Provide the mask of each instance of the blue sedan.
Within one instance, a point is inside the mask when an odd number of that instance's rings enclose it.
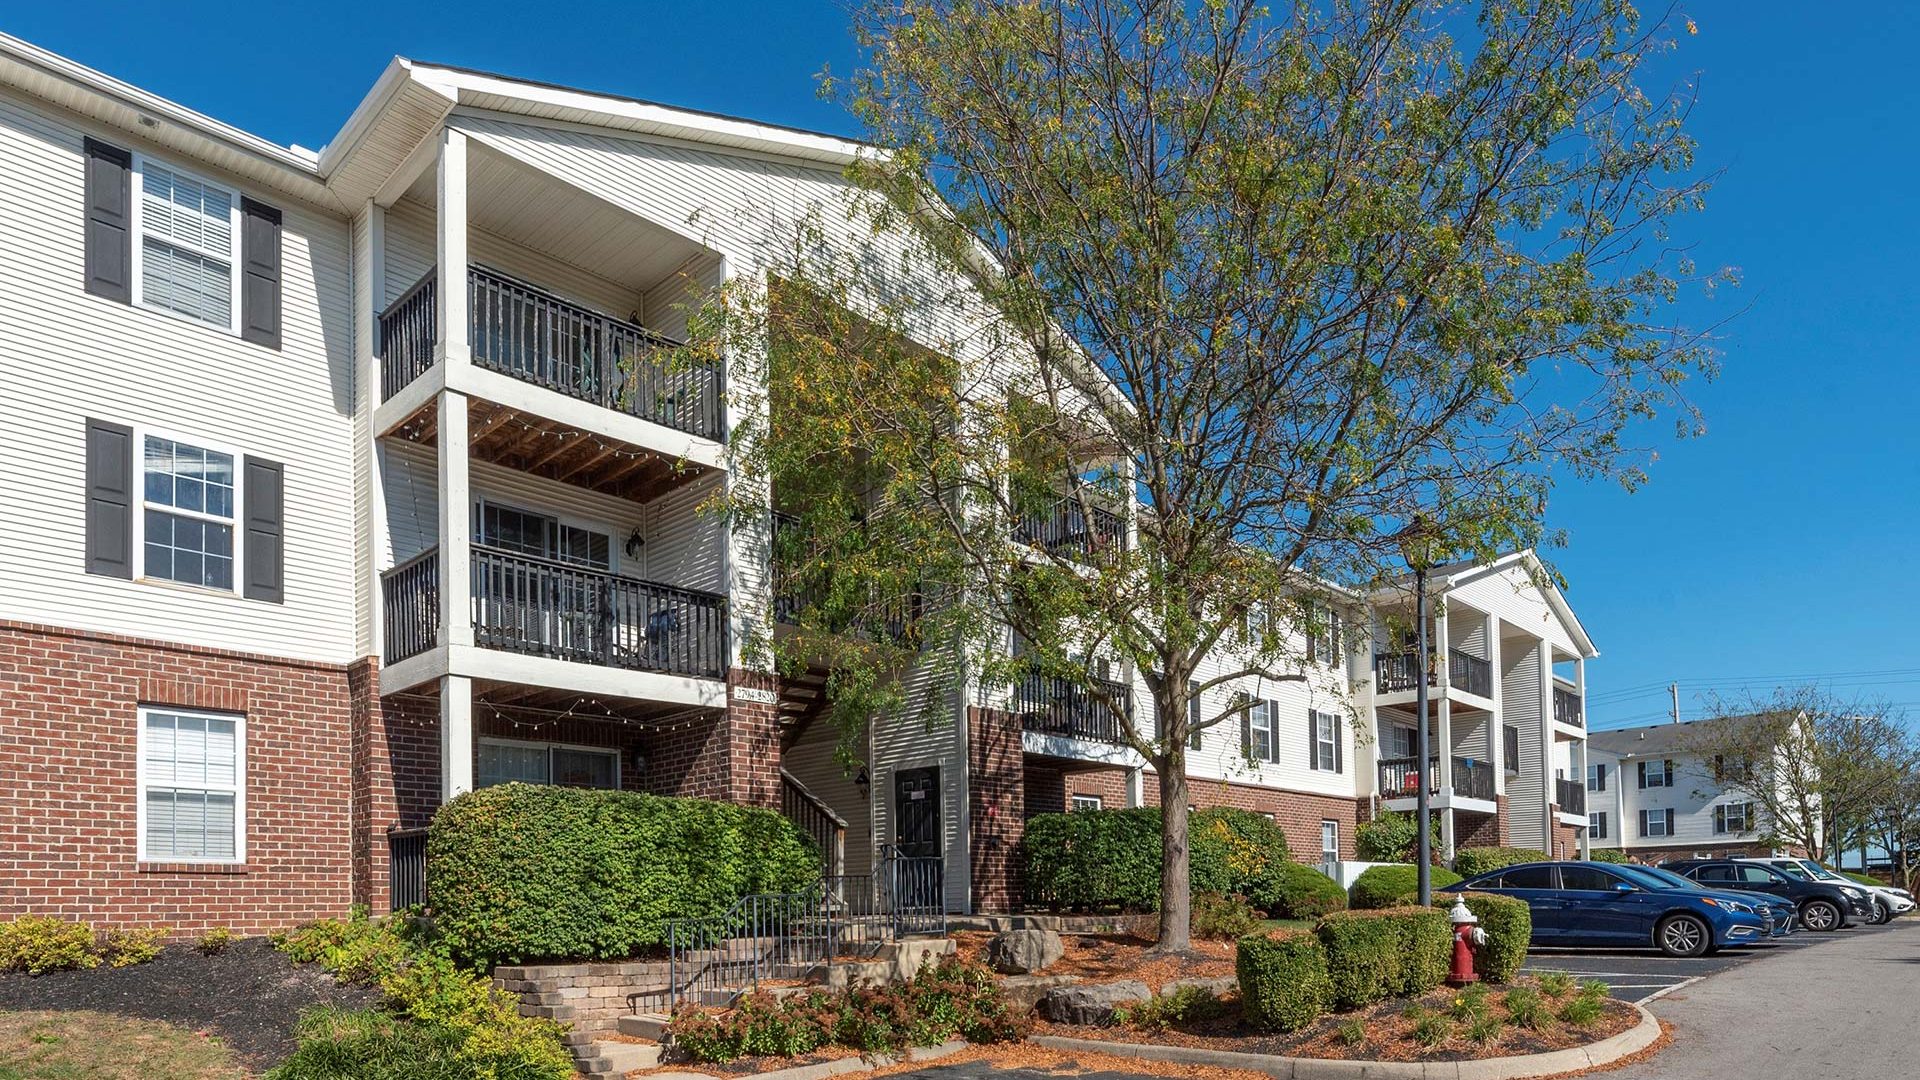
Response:
[[[1532,943],[1539,946],[1574,946],[1654,947],[1673,957],[1699,957],[1732,945],[1751,944],[1769,936],[1772,920],[1759,912],[1751,899],[1711,890],[1684,888],[1628,865],[1570,861],[1519,864],[1483,874],[1446,888],[1446,892],[1476,891],[1507,895],[1528,902],[1533,922]]]

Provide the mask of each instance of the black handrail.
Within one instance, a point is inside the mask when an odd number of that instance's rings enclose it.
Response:
[[[433,366],[437,334],[437,269],[429,270],[378,316],[379,346],[382,363],[382,401],[390,399]]]
[[[1587,801],[1584,781],[1555,777],[1555,804],[1562,813],[1586,814]]]
[[[1102,699],[1089,691],[1089,686],[1118,702],[1127,719],[1134,717],[1130,688],[1123,682],[1088,675],[1085,685],[1073,679],[1047,675],[1035,665],[1019,678],[1014,687],[1013,711],[1021,716],[1024,729],[1038,733],[1075,738],[1121,746],[1127,745],[1123,722]]]
[[[400,829],[388,829],[389,860],[390,911],[400,911],[412,907],[425,905],[427,901],[427,879],[426,875],[428,828]]]
[[[1577,727],[1583,726],[1583,710],[1581,697],[1575,690],[1555,685],[1552,692],[1553,716],[1557,722]]]
[[[1126,522],[1120,515],[1099,505],[1084,505],[1079,495],[1056,496],[1038,511],[1024,514],[1015,522],[1014,535],[1018,541],[1045,549],[1054,554],[1084,556],[1103,549],[1125,548],[1127,540]]]
[[[1448,654],[1448,683],[1451,687],[1484,697],[1491,697],[1492,687],[1491,666],[1489,661],[1456,648],[1450,648]],[[1375,657],[1376,689],[1380,692],[1397,692],[1416,688],[1418,681],[1417,655],[1414,651],[1394,653],[1377,653]],[[1428,674],[1429,686],[1439,686],[1438,672],[1430,667]]]
[[[440,603],[438,584],[438,547],[420,552],[382,574],[384,643],[385,663],[392,664],[426,651],[439,643]]]
[[[1492,801],[1495,797],[1494,777],[1491,763],[1455,755],[1451,763],[1454,794],[1464,797]],[[1417,794],[1420,771],[1415,757],[1383,758],[1378,763],[1381,795],[1386,798],[1409,797]],[[1429,794],[1438,793],[1440,789],[1439,756],[1428,758],[1426,773]]]

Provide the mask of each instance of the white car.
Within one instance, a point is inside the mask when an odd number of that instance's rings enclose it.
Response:
[[[1782,858],[1769,858],[1762,861],[1794,876],[1802,875],[1816,879],[1851,885],[1866,891],[1875,904],[1875,916],[1871,921],[1876,924],[1884,923],[1914,908],[1916,901],[1907,890],[1891,886],[1871,885],[1845,877],[1810,859]]]

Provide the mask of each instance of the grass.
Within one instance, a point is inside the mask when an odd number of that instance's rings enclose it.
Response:
[[[236,1063],[233,1053],[216,1038],[201,1035],[173,1025],[85,1011],[0,1011],[0,1080],[142,1080],[164,1077],[174,1080],[244,1080],[248,1073]]]
[[[1311,929],[1318,924],[1319,919],[1266,919],[1261,921],[1258,929],[1262,932],[1269,932],[1281,930]]]

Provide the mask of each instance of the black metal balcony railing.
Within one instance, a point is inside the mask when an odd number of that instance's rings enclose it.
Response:
[[[1447,667],[1449,684],[1452,688],[1483,697],[1491,697],[1492,681],[1490,661],[1453,647],[1448,653]],[[1417,653],[1410,651],[1399,653],[1380,653],[1375,655],[1376,690],[1386,693],[1415,689],[1418,681]],[[1438,671],[1429,671],[1429,686],[1439,686]]]
[[[1491,763],[1454,755],[1451,762],[1454,793],[1460,796],[1490,801],[1495,799],[1494,777]],[[1401,798],[1417,796],[1420,774],[1417,757],[1381,759],[1379,763],[1380,793],[1384,798]],[[1429,795],[1440,791],[1439,757],[1429,757],[1426,772]]]
[[[1115,715],[1104,700],[1076,681],[1047,675],[1036,668],[1030,670],[1015,683],[1012,709],[1021,716],[1025,730],[1122,746],[1127,744],[1121,719]],[[1116,680],[1089,677],[1088,682],[1099,694],[1117,701],[1128,719],[1134,717],[1129,685]]]
[[[1586,814],[1587,792],[1583,781],[1556,777],[1554,782],[1555,786],[1555,804],[1562,813]]]
[[[1561,723],[1578,727],[1583,726],[1583,710],[1581,697],[1575,690],[1555,685],[1552,694],[1553,719]]]
[[[468,272],[469,333],[472,362],[477,366],[674,429],[710,439],[721,439],[724,431],[720,370],[713,366],[669,369],[654,358],[678,343],[635,324],[569,302],[489,268],[473,265]],[[432,367],[437,335],[436,272],[432,270],[379,316],[383,399],[390,398]]]
[[[719,596],[475,545],[472,549],[471,604],[476,645],[490,648],[605,666],[714,678],[725,676],[728,652],[725,601]],[[398,662],[439,642],[438,557],[436,548],[383,574],[388,663]]]
[[[802,610],[825,599],[817,589],[792,585],[779,568],[783,557],[792,558],[805,530],[798,518],[777,511],[772,514],[774,553],[773,615],[776,622],[785,625],[797,625]],[[927,595],[924,588],[915,588],[904,595],[883,601],[875,601],[864,606],[862,630],[901,644],[907,643],[917,631],[917,623],[924,614]],[[836,633],[855,628],[851,625],[832,627]]]
[[[1014,525],[1014,536],[1020,542],[1039,547],[1058,555],[1086,556],[1096,551],[1113,548],[1124,548],[1127,539],[1126,524],[1121,515],[1100,506],[1084,506],[1080,497],[1063,495],[1054,499],[1038,512],[1024,515]]]
[[[397,829],[388,828],[389,861],[390,910],[395,912],[426,904],[426,861],[428,828]]]

